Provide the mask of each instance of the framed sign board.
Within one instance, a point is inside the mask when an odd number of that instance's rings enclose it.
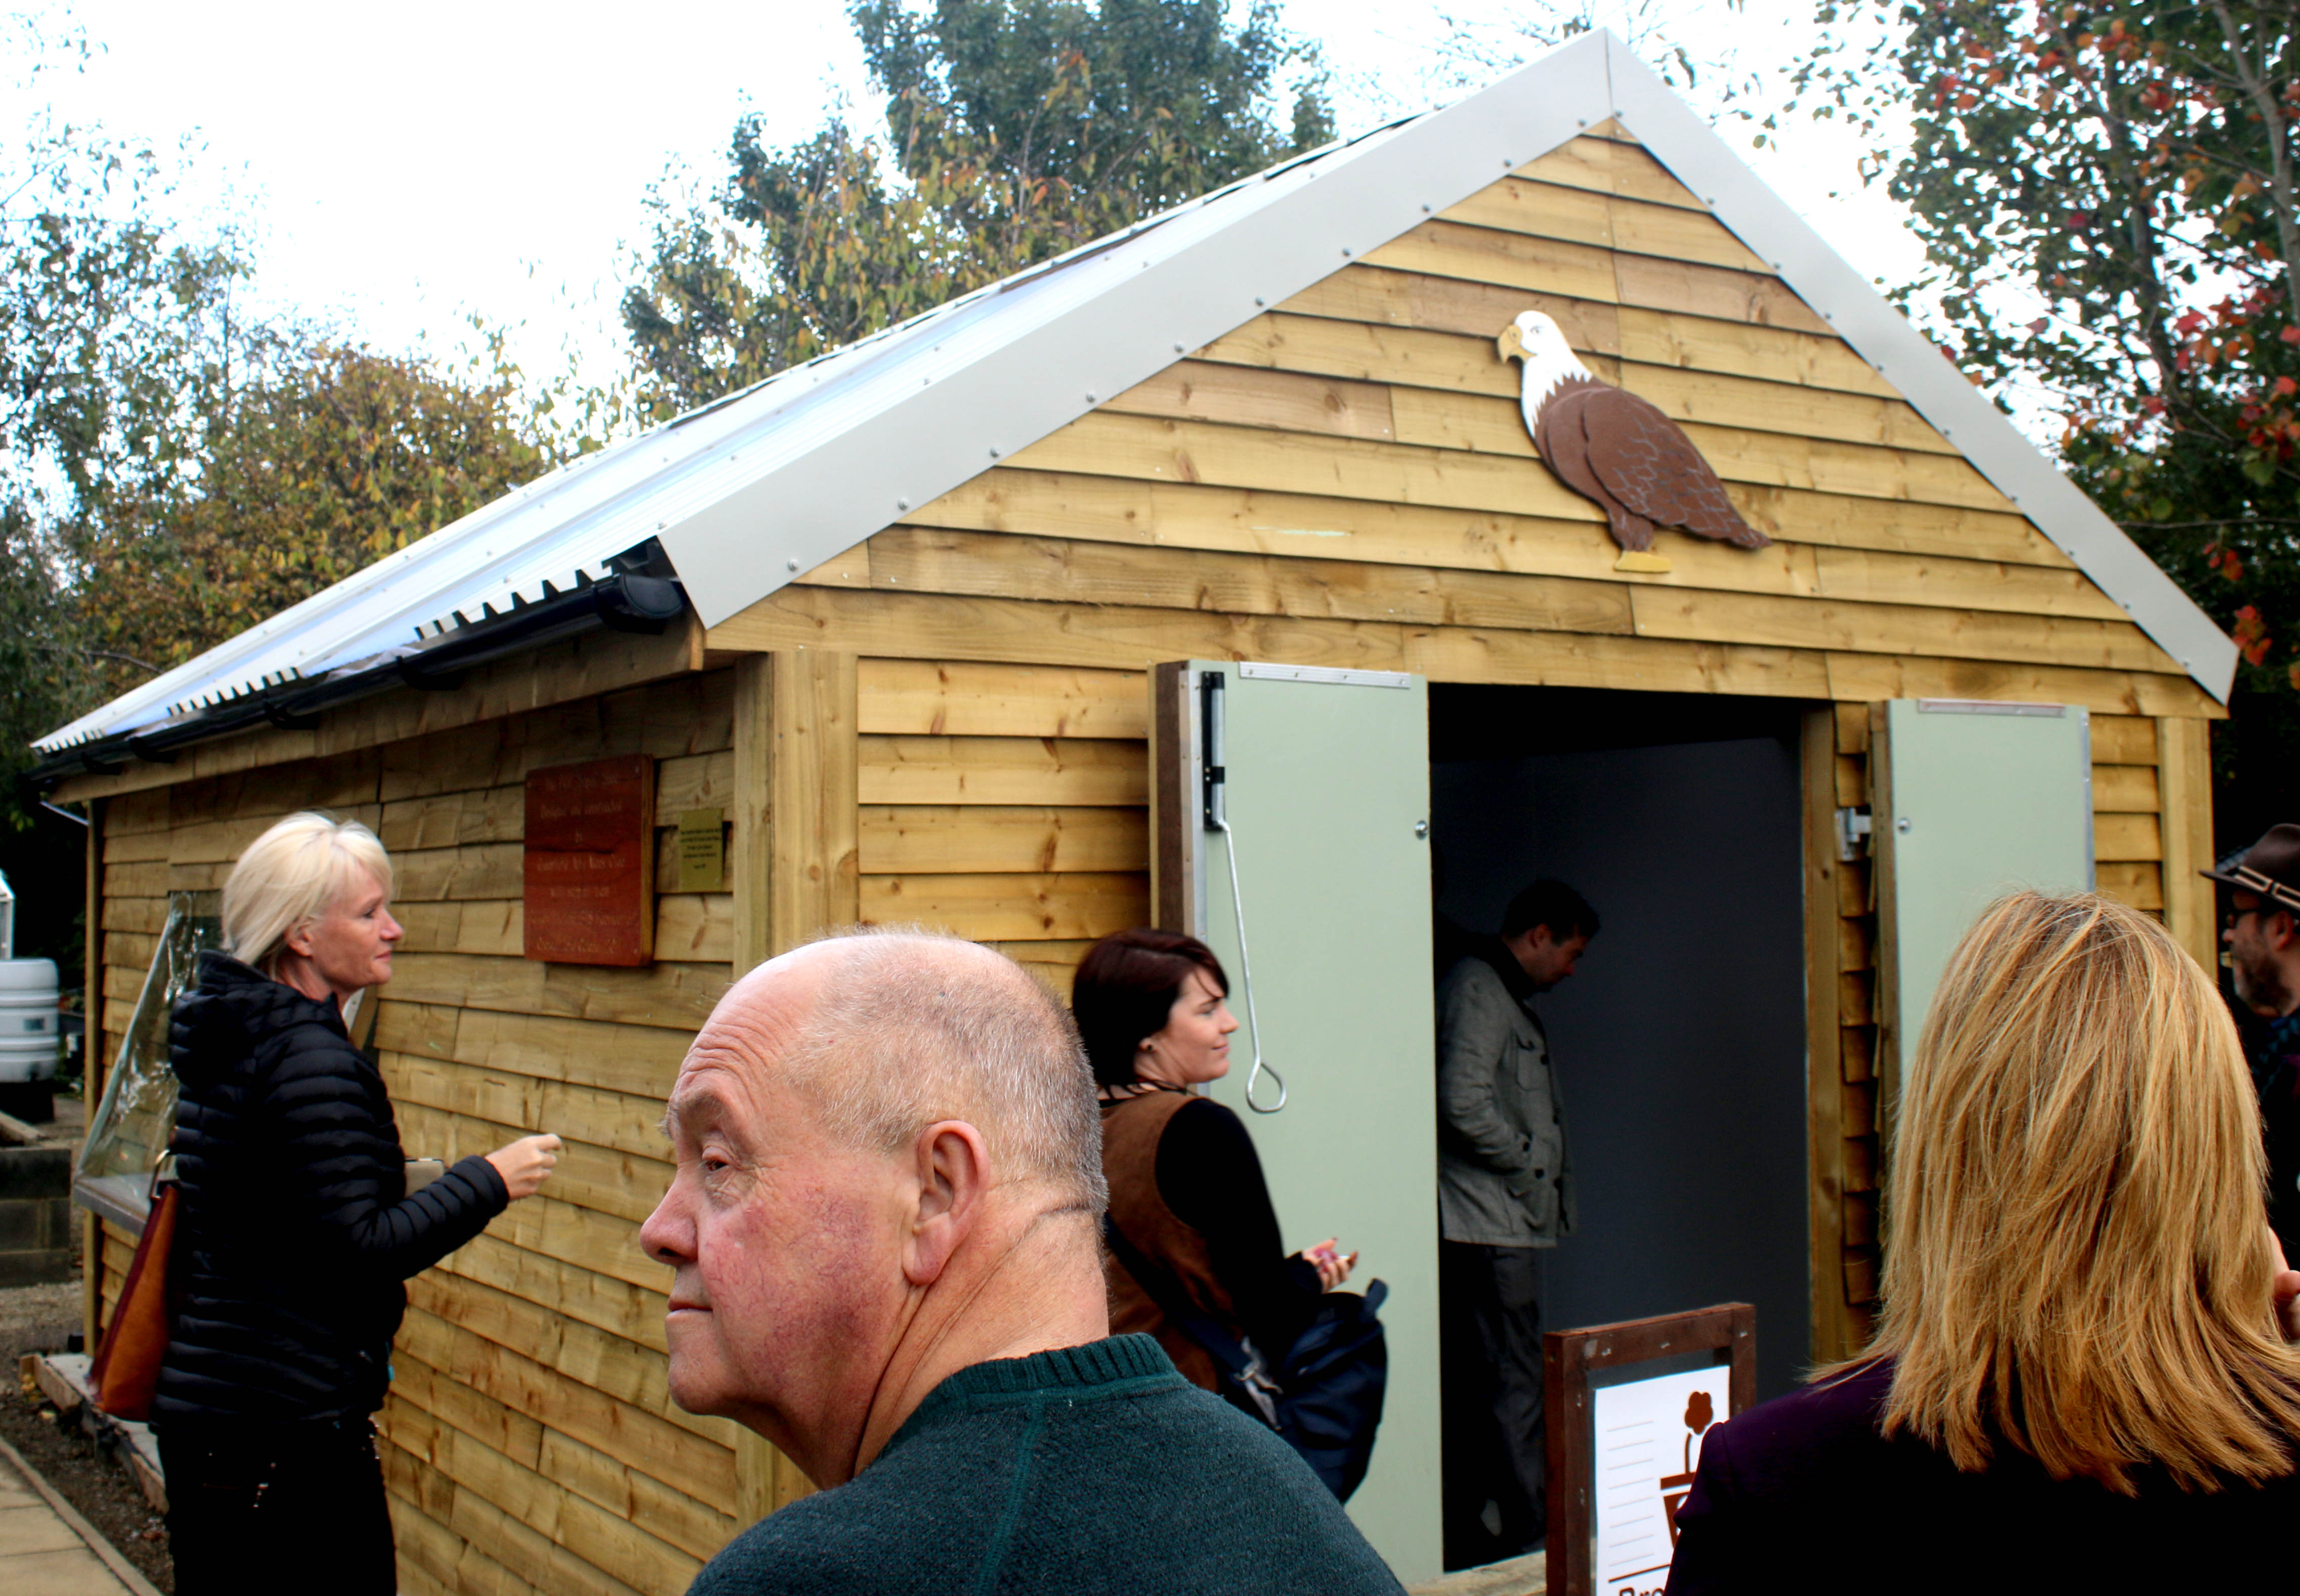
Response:
[[[526,776],[523,876],[524,957],[533,960],[587,965],[641,966],[652,961],[654,914],[654,761],[648,755],[632,755],[532,770]]]
[[[1546,1588],[1552,1596],[1660,1596],[1667,1584],[1676,1541],[1676,1512],[1690,1488],[1703,1438],[1717,1424],[1753,1405],[1755,1392],[1754,1308],[1736,1302],[1688,1312],[1545,1334],[1545,1365],[1547,1461]]]

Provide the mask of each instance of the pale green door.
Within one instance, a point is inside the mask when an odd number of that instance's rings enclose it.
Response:
[[[2095,874],[2088,711],[2080,706],[1913,699],[1885,703],[1872,822],[1879,869],[1879,906],[1888,1011],[1881,1017],[1892,1035],[1893,1056],[1905,1062],[1954,948],[1988,902],[2020,886],[2049,892],[2091,891]]]
[[[1383,1312],[1390,1359],[1387,1407],[1368,1478],[1349,1504],[1350,1515],[1404,1581],[1441,1572],[1434,1050],[1426,683],[1404,675],[1194,661],[1187,713],[1194,730],[1175,752],[1194,766],[1183,781],[1194,916],[1231,977],[1233,1007],[1246,1019],[1247,968],[1262,1056],[1284,1079],[1284,1107],[1272,1114],[1249,1108],[1246,1091],[1255,1047],[1247,1028],[1233,1041],[1231,1074],[1212,1090],[1246,1118],[1262,1160],[1289,1251],[1333,1236],[1362,1254],[1352,1291],[1378,1276],[1390,1287]],[[1204,674],[1220,675],[1228,836],[1204,825],[1203,784]],[[1265,1071],[1252,1096],[1264,1109],[1278,1101],[1278,1085]],[[1229,846],[1234,843],[1239,891],[1234,898]]]

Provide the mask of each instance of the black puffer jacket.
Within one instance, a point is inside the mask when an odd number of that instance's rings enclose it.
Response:
[[[334,1004],[314,1001],[225,955],[202,953],[196,988],[179,1001],[171,1022],[171,1060],[181,1088],[174,1146],[183,1200],[170,1278],[177,1312],[154,1404],[153,1419],[284,1422],[370,1413],[384,1397],[391,1340],[405,1310],[404,1282],[476,1235],[509,1201],[504,1181],[484,1157],[467,1157],[413,1196],[405,1194],[404,1158],[384,1081],[351,1043]]]

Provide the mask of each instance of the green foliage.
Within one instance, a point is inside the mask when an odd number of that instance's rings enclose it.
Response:
[[[2300,9],[2291,4],[2106,3],[2039,7],[2030,0],[1823,0],[1817,13],[1826,37],[1796,76],[1815,115],[1846,119],[1875,137],[1869,170],[1911,208],[1929,267],[1901,296],[1938,303],[1937,330],[1966,370],[2051,412],[2062,425],[2062,458],[2070,473],[2238,640],[2244,655],[2233,710],[2238,722],[2300,731],[2300,187],[2296,187],[2295,114],[2300,114]],[[2247,779],[2300,801],[2300,757],[2286,752],[2274,769],[2249,760]]]
[[[567,378],[537,387],[509,364],[503,330],[479,322],[467,370],[376,352],[296,323],[255,321],[236,310],[232,294],[252,266],[231,239],[196,241],[168,215],[171,195],[160,154],[88,129],[42,125],[27,133],[0,182],[0,824],[23,829],[35,809],[16,778],[33,762],[30,741],[532,478],[617,423],[620,394],[581,391]],[[21,18],[12,21],[32,76],[71,69],[88,52],[83,39],[46,40]]]
[[[621,303],[647,400],[661,415],[714,399],[1332,137],[1331,116],[1314,75],[1294,97],[1287,127],[1277,124],[1279,79],[1289,64],[1314,65],[1305,47],[1282,33],[1272,0],[1261,0],[1235,29],[1216,0],[943,0],[926,11],[887,0],[855,0],[851,12],[875,85],[888,96],[885,141],[837,121],[788,148],[770,148],[755,115],[737,124],[726,183],[706,204],[680,205],[657,193],[655,237]]]
[[[425,361],[324,340],[288,342],[275,333],[262,369],[229,397],[208,433],[196,480],[106,524],[89,543],[87,589],[105,598],[80,618],[83,635],[101,653],[109,691],[125,690],[144,669],[162,670],[180,663],[544,473],[553,461],[520,411],[516,376],[496,353],[465,376]]]
[[[79,576],[96,531],[124,509],[178,491],[197,468],[205,409],[229,381],[232,287],[245,267],[229,241],[190,240],[166,222],[167,165],[156,149],[43,120],[0,151],[0,824],[23,827],[28,814],[11,778],[30,761],[25,744],[84,708],[100,690],[102,661],[83,629]],[[28,18],[0,21],[27,89],[49,74],[77,70],[88,54],[84,37],[46,38]]]

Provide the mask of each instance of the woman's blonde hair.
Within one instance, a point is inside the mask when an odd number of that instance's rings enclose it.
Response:
[[[2253,1087],[2230,1017],[2212,981],[2163,928],[2142,914],[2090,894],[2053,897],[2023,891],[1990,905],[1954,952],[1905,1068],[1887,1188],[1888,1231],[1879,1331],[1864,1357],[1896,1360],[1884,1430],[1913,1432],[1969,1472],[1986,1466],[1996,1439],[2033,1454],[2053,1477],[2088,1476],[2129,1494],[2134,1468],[2154,1464],[2187,1489],[2290,1474],[2300,1423],[2300,1359],[2274,1327],[2263,1156]]]
[[[225,952],[269,975],[287,938],[301,926],[319,919],[357,887],[361,872],[372,876],[388,898],[394,882],[389,858],[376,835],[363,825],[313,810],[291,814],[269,828],[240,855],[222,889],[221,926]]]

